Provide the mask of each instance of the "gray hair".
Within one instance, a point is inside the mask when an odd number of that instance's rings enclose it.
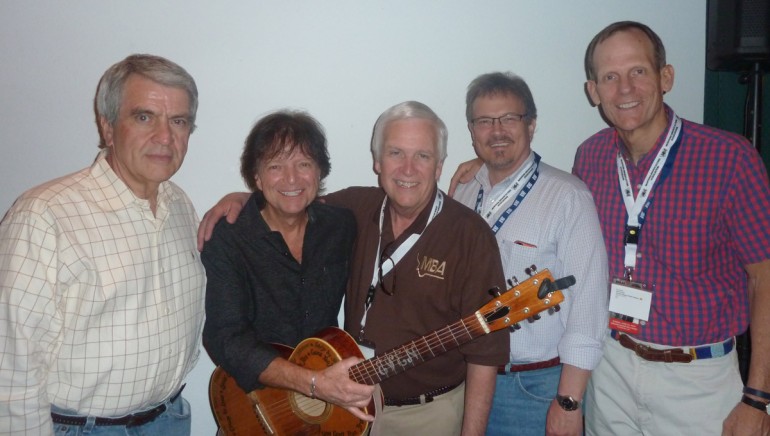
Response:
[[[409,119],[423,119],[431,122],[434,128],[437,141],[436,147],[439,155],[439,162],[443,162],[447,155],[447,151],[448,131],[445,124],[432,109],[423,103],[415,101],[405,101],[391,107],[382,113],[377,120],[374,127],[371,143],[371,151],[375,161],[380,161],[385,130],[390,123],[395,121]]]
[[[585,55],[584,62],[585,73],[588,80],[593,81],[597,80],[595,67],[593,59],[595,51],[598,45],[608,39],[616,33],[624,31],[636,30],[640,31],[646,35],[652,45],[655,65],[659,71],[666,66],[666,53],[664,45],[661,39],[651,28],[644,24],[633,21],[621,21],[610,24],[597,34],[588,45]]]
[[[527,122],[537,118],[537,109],[531,92],[527,84],[521,77],[510,72],[494,72],[481,75],[474,79],[468,87],[466,95],[466,119],[470,123],[473,117],[473,104],[477,98],[495,95],[511,95],[519,98],[525,107],[525,113]]]
[[[113,127],[117,121],[127,79],[133,74],[141,75],[155,82],[165,86],[183,89],[187,93],[189,101],[190,132],[194,131],[196,115],[198,106],[198,91],[194,79],[185,69],[165,58],[147,54],[134,54],[113,65],[105,72],[100,80],[94,102],[97,118],[104,117]],[[105,148],[103,138],[100,144],[100,148]]]

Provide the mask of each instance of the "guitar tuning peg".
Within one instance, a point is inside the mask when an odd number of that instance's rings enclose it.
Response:
[[[512,276],[511,278],[507,280],[509,287],[519,286],[520,283],[519,282],[516,276]]]
[[[536,314],[528,318],[527,317],[527,321],[530,323],[533,323],[541,318],[539,314]]]
[[[519,323],[516,323],[508,327],[511,332],[515,332],[515,331],[520,329],[521,327]]]
[[[554,312],[559,312],[560,310],[560,306],[561,305],[557,304],[553,307]]]
[[[534,264],[529,267],[525,269],[525,271],[528,275],[532,276],[538,273],[536,265],[535,266]]]
[[[501,292],[499,288],[497,287],[495,287],[488,290],[489,294],[493,297],[496,298],[501,296]]]

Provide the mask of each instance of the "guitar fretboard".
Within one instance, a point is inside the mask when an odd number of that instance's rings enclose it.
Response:
[[[363,361],[349,369],[350,378],[361,384],[373,385],[444,353],[487,333],[479,319],[474,314],[455,323],[436,330],[409,343],[395,348],[373,358]]]

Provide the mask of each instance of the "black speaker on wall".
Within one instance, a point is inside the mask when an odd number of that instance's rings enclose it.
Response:
[[[770,67],[770,0],[709,0],[707,10],[707,67],[712,70],[721,71],[751,71],[758,62],[765,71]]]

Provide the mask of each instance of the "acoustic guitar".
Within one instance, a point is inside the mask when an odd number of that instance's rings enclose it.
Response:
[[[507,327],[516,328],[521,320],[539,318],[538,313],[547,309],[557,310],[564,297],[560,290],[575,284],[574,276],[569,276],[556,281],[548,270],[537,272],[533,269],[534,275],[503,293],[495,292],[496,297],[471,315],[410,342],[352,366],[348,372],[351,379],[362,384],[373,385],[481,336]],[[362,435],[368,428],[368,422],[358,419],[343,408],[293,391],[269,387],[246,393],[236,383],[234,379],[218,366],[210,378],[209,393],[211,406],[222,435],[226,436],[257,435]],[[341,329],[330,327],[301,342],[293,349],[284,345],[274,344],[283,357],[296,364],[311,369],[322,370],[345,358],[352,356],[364,358],[354,339]],[[372,415],[371,406],[363,411]]]

